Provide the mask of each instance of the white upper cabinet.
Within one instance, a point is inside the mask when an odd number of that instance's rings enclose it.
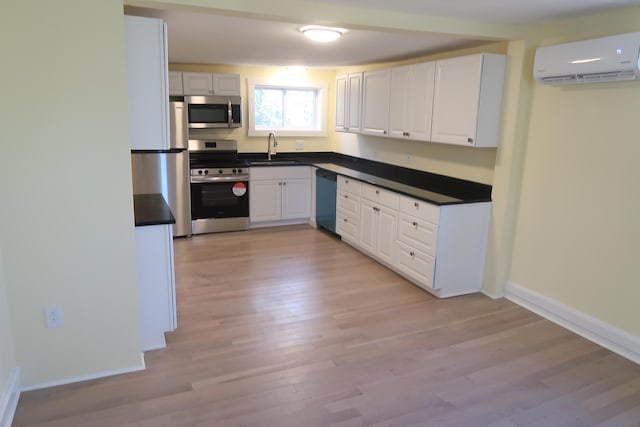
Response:
[[[362,77],[364,73],[361,72],[338,76],[336,79],[336,131],[356,132],[360,132]]]
[[[126,58],[128,89],[128,107],[130,123],[130,138],[132,150],[161,150],[169,148],[168,91],[168,69],[166,45],[166,26],[162,20],[151,18],[131,16],[125,16]]]
[[[207,73],[182,72],[183,95],[204,95],[227,96],[240,96],[241,91],[240,84],[240,74]]]
[[[390,107],[389,120],[389,136],[397,138],[426,141],[430,140],[431,134],[432,112],[434,88],[435,62],[423,63],[391,68],[391,77]]]
[[[504,55],[490,54],[478,54],[436,61],[431,141],[474,147],[496,147],[499,137],[506,58]]]
[[[388,132],[388,127],[389,121],[391,69],[382,69],[373,71],[367,71],[363,73],[362,117],[361,133],[382,136],[386,136]]]
[[[182,72],[170,71],[169,74],[169,95],[174,95],[179,96],[183,95]]]

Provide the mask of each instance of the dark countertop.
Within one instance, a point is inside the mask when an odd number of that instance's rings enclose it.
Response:
[[[168,205],[162,195],[158,193],[151,194],[134,194],[134,206],[135,226],[145,226],[156,225],[173,224],[175,223],[175,219]]]
[[[322,153],[298,153],[286,152],[275,155],[270,163],[264,163],[267,154],[261,153],[240,153],[240,157],[256,163],[251,163],[251,167],[270,166],[276,166],[311,165],[397,192],[438,205],[446,205],[466,203],[490,202],[492,186],[475,182],[388,164],[330,152]]]

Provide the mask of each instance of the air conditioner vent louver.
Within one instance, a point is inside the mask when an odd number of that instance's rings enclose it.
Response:
[[[534,63],[534,77],[539,83],[549,85],[561,85],[587,83],[597,83],[636,80],[640,78],[640,32],[636,32],[601,38],[538,48],[536,52]]]

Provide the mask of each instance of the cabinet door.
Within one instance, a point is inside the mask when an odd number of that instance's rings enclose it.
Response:
[[[250,222],[271,221],[276,221],[281,219],[281,208],[282,204],[281,195],[281,190],[282,186],[280,180],[267,180],[263,181],[250,181]]]
[[[461,145],[472,146],[476,137],[476,133],[480,92],[480,85],[482,69],[482,55],[466,56],[437,61],[436,64],[432,131],[432,141]]]
[[[173,71],[169,73],[169,95],[174,95],[179,96],[183,95],[182,72],[177,72]]]
[[[348,106],[346,120],[346,127],[349,132],[359,132],[361,127],[361,123],[362,81],[363,75],[362,71],[357,73],[351,73],[348,75],[347,94],[347,102]]]
[[[396,240],[397,212],[381,206],[377,212],[376,211],[378,217],[377,222],[377,230],[376,253],[380,258],[390,264],[394,262],[395,256]]]
[[[346,131],[347,129],[346,123],[347,119],[348,102],[347,93],[347,75],[336,76],[336,94],[335,117],[335,131]]]
[[[311,201],[310,194],[310,179],[288,179],[283,181],[282,182],[282,219],[290,219],[309,218]]]
[[[360,219],[360,235],[358,241],[359,246],[363,249],[373,254],[377,253],[376,252],[377,224],[377,207],[372,203],[367,200],[363,199],[361,200]]]
[[[363,73],[362,124],[362,133],[381,136],[385,136],[388,132],[389,110],[390,82],[390,69],[381,69],[383,70],[368,71]]]
[[[394,67],[391,72],[390,108],[389,117],[389,136],[399,138],[407,138],[409,107],[408,97],[414,96],[410,93],[411,74],[411,66],[404,66],[402,67]]]
[[[183,72],[183,89],[184,95],[213,95],[213,77],[211,73],[195,73]]]
[[[164,22],[158,19],[132,16],[125,16],[126,58],[126,62],[128,89],[128,108],[129,114],[131,150],[164,150],[169,148],[168,91],[168,69],[165,38],[166,32]]]
[[[431,139],[432,125],[432,118],[434,91],[435,67],[435,62],[427,62],[429,63],[416,64],[412,66],[410,92],[407,97],[407,114],[406,129],[407,133],[406,137],[413,140],[429,141]]]
[[[213,85],[213,94],[217,96],[240,96],[241,92],[240,75],[238,74],[226,74],[216,73],[212,75]]]

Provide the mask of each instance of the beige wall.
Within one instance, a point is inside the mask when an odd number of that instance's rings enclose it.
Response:
[[[638,266],[640,255],[640,160],[640,128],[637,123],[640,106],[640,82],[557,87],[535,86],[515,234],[515,240],[510,278],[513,282],[560,302],[632,334],[640,335],[640,292]],[[543,45],[640,30],[640,7],[624,11],[552,24],[543,29]]]
[[[13,330],[17,363],[22,369],[23,386],[27,386],[141,366],[130,165],[122,1],[118,0],[92,1],[64,0],[53,2],[22,0],[4,3],[0,17],[0,49],[4,62],[0,90],[5,101],[0,106],[1,127],[0,186],[2,213],[0,237],[3,247],[4,277]],[[61,306],[65,327],[57,329],[45,329],[43,310],[45,306]]]
[[[0,244],[0,395],[5,391],[10,376],[17,367],[14,347],[14,343],[10,316],[9,311],[3,265],[2,246]]]

